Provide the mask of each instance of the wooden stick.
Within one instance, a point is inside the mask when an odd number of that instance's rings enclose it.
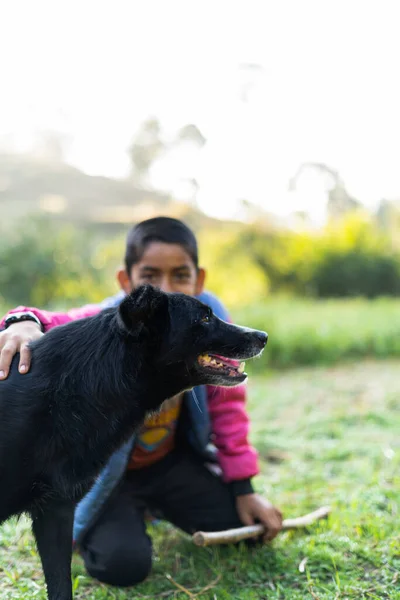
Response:
[[[195,545],[200,546],[206,546],[218,544],[224,544],[235,543],[243,540],[257,537],[263,534],[265,529],[263,525],[259,524],[257,525],[249,526],[216,532],[197,532],[193,534],[192,539]],[[331,511],[330,506],[324,506],[310,513],[300,517],[283,520],[282,530],[286,530],[306,527],[318,520],[327,517]]]

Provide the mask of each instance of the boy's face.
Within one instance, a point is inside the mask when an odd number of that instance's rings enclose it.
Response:
[[[139,262],[133,265],[130,274],[123,270],[118,271],[118,278],[121,288],[127,293],[142,284],[149,284],[167,293],[178,292],[193,296],[200,294],[203,290],[205,275],[204,269],[197,270],[192,260],[183,247],[177,244],[168,244],[160,242],[152,242],[146,248]]]

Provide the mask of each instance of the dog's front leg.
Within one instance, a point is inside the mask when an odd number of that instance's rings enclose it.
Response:
[[[59,503],[53,502],[32,513],[32,527],[36,540],[43,567],[49,600],[72,600],[71,566],[72,548],[72,536],[74,512],[74,505],[69,503]]]

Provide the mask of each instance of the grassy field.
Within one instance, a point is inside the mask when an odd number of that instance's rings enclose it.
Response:
[[[267,302],[233,312],[234,320],[238,323],[252,327],[267,330],[270,336],[268,351],[264,353],[262,359],[251,363],[252,372],[263,372],[266,365],[278,368],[284,368],[302,365],[331,364],[341,361],[372,357],[379,358],[400,357],[400,302],[396,299],[380,299],[371,301],[360,299],[348,299],[319,301],[294,298],[273,298]]]
[[[154,571],[148,581],[134,589],[120,590],[96,584],[85,575],[79,556],[74,558],[73,570],[76,598],[82,600],[199,599],[204,600],[321,599],[385,599],[400,600],[400,468],[400,394],[399,361],[368,361],[346,366],[298,369],[252,378],[250,408],[253,423],[252,436],[262,458],[262,475],[257,480],[258,489],[281,507],[287,517],[299,515],[324,504],[332,504],[333,512],[329,520],[301,531],[284,533],[270,546],[254,550],[228,548],[196,549],[187,537],[164,524],[152,528],[155,544]],[[0,599],[45,599],[41,568],[26,521],[6,523],[0,530]]]

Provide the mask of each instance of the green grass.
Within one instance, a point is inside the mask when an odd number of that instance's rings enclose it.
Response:
[[[381,299],[371,301],[360,299],[317,301],[292,298],[273,298],[266,303],[234,311],[233,316],[236,322],[252,327],[267,330],[270,336],[268,350],[259,361],[254,361],[251,366],[252,372],[263,372],[267,364],[275,368],[284,368],[301,365],[326,364],[334,364],[340,361],[372,357],[377,358],[400,357],[400,302],[396,299]]]
[[[279,505],[287,516],[301,515],[321,505],[332,504],[333,512],[329,520],[313,525],[310,529],[281,534],[273,545],[251,550],[243,548],[196,548],[186,536],[164,524],[152,528],[155,545],[154,571],[146,583],[129,590],[120,590],[100,585],[86,576],[79,557],[74,558],[73,571],[76,600],[130,600],[166,598],[180,600],[197,598],[204,600],[320,599],[385,599],[400,600],[400,492],[400,394],[399,361],[369,361],[340,367],[306,368],[272,374],[268,377],[254,377],[250,384],[250,410],[253,424],[252,437],[260,452],[262,463],[262,475],[256,481],[258,490]],[[0,530],[0,599],[45,599],[42,573],[27,521],[7,522]],[[306,559],[304,573],[298,567]],[[177,585],[183,586],[188,592],[178,590]]]

